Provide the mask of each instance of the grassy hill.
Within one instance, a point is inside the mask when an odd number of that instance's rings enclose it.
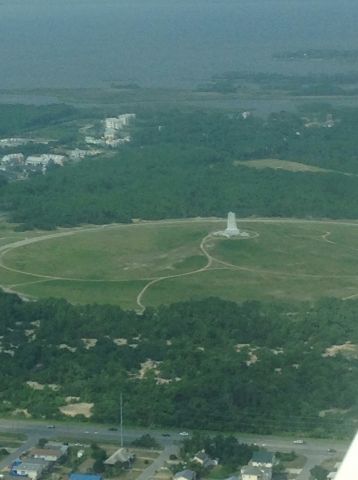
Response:
[[[54,232],[38,232],[26,239],[27,234],[18,233],[0,246],[0,283],[7,288],[30,297],[63,297],[74,303],[105,303],[118,304],[125,308],[139,308],[193,298],[202,298],[212,295],[235,301],[254,299],[314,300],[324,296],[343,298],[358,296],[358,280],[356,273],[358,266],[358,250],[354,247],[358,242],[358,223],[338,221],[318,221],[274,219],[246,219],[239,222],[241,228],[250,232],[250,239],[227,239],[215,236],[215,232],[225,227],[225,221],[218,219],[191,219],[156,222],[141,222],[130,225],[112,225],[65,229]]]

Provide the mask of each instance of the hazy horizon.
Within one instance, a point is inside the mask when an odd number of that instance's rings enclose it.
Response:
[[[339,3],[335,0],[198,0],[167,1],[163,0],[107,0],[100,2],[92,0],[65,1],[60,4],[55,0],[35,0],[30,3],[26,0],[3,0],[0,6],[0,61],[3,67],[0,82],[0,88],[65,87],[82,87],[99,86],[112,81],[132,82],[152,86],[181,86],[192,85],[208,79],[211,75],[233,70],[297,73],[349,71],[356,67],[332,62],[280,62],[271,58],[273,53],[304,48],[321,48],[354,49],[358,19],[358,3],[348,0]]]

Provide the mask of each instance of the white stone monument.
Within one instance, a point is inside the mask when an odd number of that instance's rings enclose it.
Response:
[[[217,236],[222,236],[228,238],[237,237],[246,238],[250,238],[250,234],[247,232],[240,230],[237,226],[235,213],[231,212],[229,212],[227,218],[227,227],[225,230],[216,232],[213,234]]]
[[[236,217],[234,212],[229,212],[227,215],[227,225],[225,230],[221,230],[218,232],[213,233],[213,235],[216,235],[220,237],[224,237],[228,238],[235,237],[247,238],[251,238],[250,234],[241,230],[238,229],[236,223]]]
[[[235,213],[231,212],[229,212],[227,218],[227,227],[224,232],[225,235],[229,237],[234,236],[240,235],[241,233],[237,226],[236,222],[236,218]]]

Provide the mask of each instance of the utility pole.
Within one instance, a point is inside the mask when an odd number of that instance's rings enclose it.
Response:
[[[120,393],[120,443],[122,449],[123,447],[123,402],[122,393]]]

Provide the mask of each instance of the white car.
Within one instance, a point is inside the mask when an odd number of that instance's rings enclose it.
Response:
[[[184,436],[189,436],[189,433],[185,431],[181,432],[180,431],[179,435]]]
[[[304,440],[298,439],[300,440],[294,440],[293,443],[296,444],[304,444],[305,443]]]

